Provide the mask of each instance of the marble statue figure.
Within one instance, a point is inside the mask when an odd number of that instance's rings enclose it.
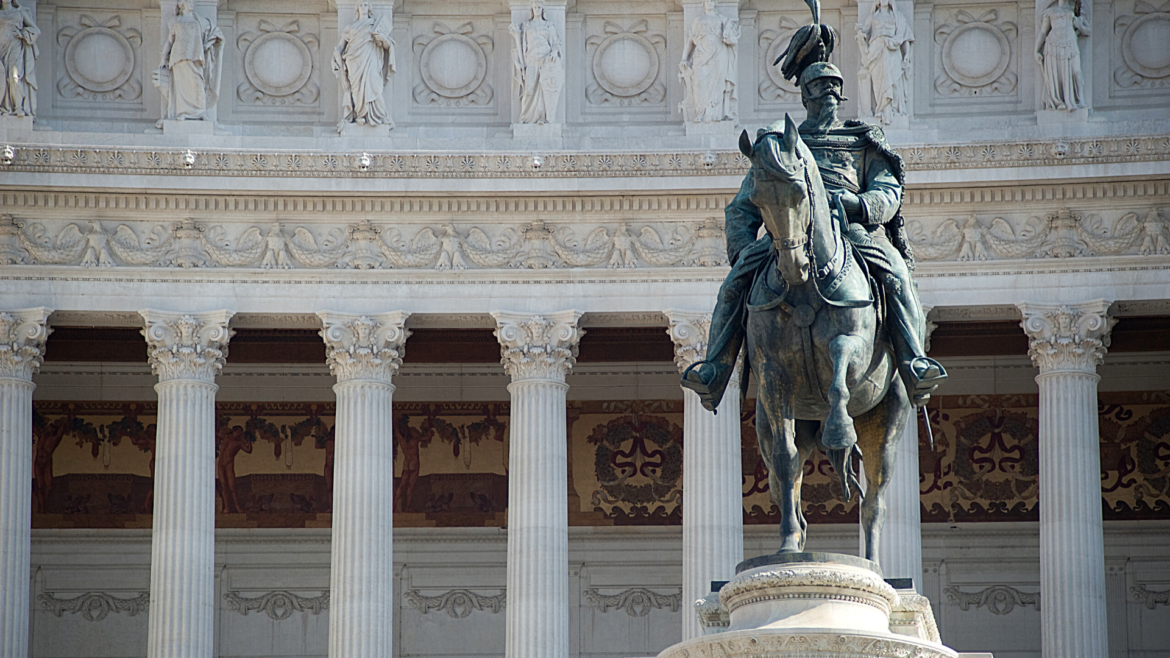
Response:
[[[340,81],[343,103],[342,118],[338,127],[340,133],[345,124],[354,123],[370,126],[393,125],[384,95],[385,87],[396,70],[395,42],[392,36],[392,17],[388,14],[375,18],[368,0],[359,0],[355,12],[355,20],[342,30],[332,60],[333,71]]]
[[[218,100],[224,35],[209,19],[197,15],[193,8],[193,0],[178,0],[175,20],[170,24],[163,48],[161,66],[154,72],[153,81],[160,91],[163,99],[162,120],[202,120]]]
[[[0,65],[3,65],[4,83],[0,90],[0,115],[36,116],[36,82],[35,67],[38,50],[36,43],[40,31],[33,21],[31,11],[26,8],[17,6],[13,0],[0,0]]]
[[[860,76],[861,97],[860,101],[863,114],[870,114],[888,125],[894,116],[905,116],[908,112],[908,99],[911,71],[910,49],[914,39],[911,28],[905,16],[894,7],[892,0],[875,0],[872,13],[863,23],[857,26],[856,36],[861,55]]]
[[[837,118],[843,96],[843,76],[829,61],[837,35],[829,26],[814,23],[797,31],[783,56],[785,76],[796,78],[808,116],[798,129],[789,116],[759,131],[754,141],[746,131],[740,136],[740,149],[753,165],[727,209],[725,231],[731,270],[719,293],[710,328],[706,358],[685,370],[682,385],[696,392],[705,408],[716,410],[743,350],[747,373],[754,373],[759,383],[756,416],[761,453],[769,469],[771,493],[781,512],[781,551],[804,551],[806,524],[800,508],[801,472],[806,459],[818,446],[828,454],[848,500],[854,488],[862,494],[861,513],[866,559],[875,560],[885,512],[881,497],[891,478],[896,444],[916,405],[924,405],[946,374],[940,363],[924,355],[925,320],[912,275],[912,258],[900,214],[904,185],[904,165],[877,126]],[[863,492],[851,458],[863,455],[867,486]]]
[[[715,12],[715,0],[703,0],[703,13],[692,22],[689,30],[680,67],[680,78],[684,84],[686,95],[679,107],[684,113],[685,121],[700,123],[737,119],[737,44],[740,37],[740,28],[738,20],[725,17]]]
[[[508,27],[514,41],[514,60],[515,74],[520,86],[519,100],[520,104],[519,123],[542,124],[554,121],[564,78],[562,43],[555,25],[546,19],[543,0],[533,0],[530,19],[518,25],[514,23]]]
[[[1053,5],[1043,11],[1037,26],[1035,48],[1035,57],[1041,67],[1044,90],[1044,109],[1072,111],[1086,106],[1084,84],[1081,72],[1081,59],[1078,41],[1078,36],[1089,36],[1090,28],[1087,13],[1079,15],[1063,0],[1058,0]]]

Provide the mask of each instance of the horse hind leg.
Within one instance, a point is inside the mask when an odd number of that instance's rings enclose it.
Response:
[[[860,445],[867,458],[863,462],[867,481],[861,504],[861,520],[866,558],[877,562],[879,558],[880,535],[886,519],[887,509],[884,494],[894,472],[898,441],[901,439],[906,423],[913,421],[913,409],[900,376],[894,378],[889,391],[880,403],[873,409],[857,419]]]
[[[795,436],[796,421],[780,412],[775,420],[768,412],[762,402],[757,402],[757,434],[762,455],[769,469],[769,484],[772,499],[778,507],[781,518],[780,525],[781,545],[778,552],[799,552],[803,550],[805,537],[804,521],[799,502],[799,494],[803,465],[796,447]]]
[[[807,521],[803,513],[801,497],[804,466],[808,461],[816,447],[816,438],[820,423],[817,421],[797,420],[795,427],[795,441],[798,454],[797,458],[798,462],[794,489],[796,514],[799,521],[801,532],[800,546],[802,551],[807,537]]]

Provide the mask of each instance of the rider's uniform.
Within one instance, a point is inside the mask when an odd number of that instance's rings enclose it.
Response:
[[[861,211],[850,215],[846,237],[854,244],[884,288],[887,311],[887,322],[899,362],[904,365],[914,358],[924,356],[923,339],[925,323],[915,286],[903,256],[891,241],[885,225],[897,215],[902,197],[901,160],[886,147],[880,128],[850,121],[823,134],[802,134],[801,138],[813,153],[830,199],[846,190],[858,195]],[[767,235],[755,240],[763,221],[758,208],[750,200],[753,182],[750,174],[744,179],[739,192],[725,210],[725,230],[729,259],[732,269],[720,290],[711,325],[707,360],[722,368],[731,368],[739,354],[745,334],[745,301],[758,268],[764,265],[764,259],[753,256],[764,251],[762,241],[771,249],[772,238]],[[830,203],[834,218],[839,221],[840,205]]]

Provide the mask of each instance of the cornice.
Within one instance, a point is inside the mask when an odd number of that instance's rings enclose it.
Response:
[[[297,178],[361,178],[516,179],[708,176],[741,175],[748,167],[747,159],[735,150],[623,151],[523,153],[390,152],[332,153],[318,150],[154,149],[35,144],[16,144],[10,171],[50,174],[79,174]],[[1170,135],[1147,135],[946,144],[911,144],[898,146],[909,171],[926,171],[1148,162],[1170,159]]]

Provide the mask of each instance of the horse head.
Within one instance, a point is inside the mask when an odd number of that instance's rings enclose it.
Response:
[[[799,286],[808,280],[810,267],[809,242],[812,217],[812,176],[820,181],[811,152],[801,139],[795,125],[790,116],[786,114],[784,132],[777,131],[775,125],[759,131],[754,145],[746,130],[740,135],[739,145],[741,152],[750,159],[753,188],[750,199],[760,210],[766,230],[772,236],[778,256],[777,264],[784,279],[791,286]]]

